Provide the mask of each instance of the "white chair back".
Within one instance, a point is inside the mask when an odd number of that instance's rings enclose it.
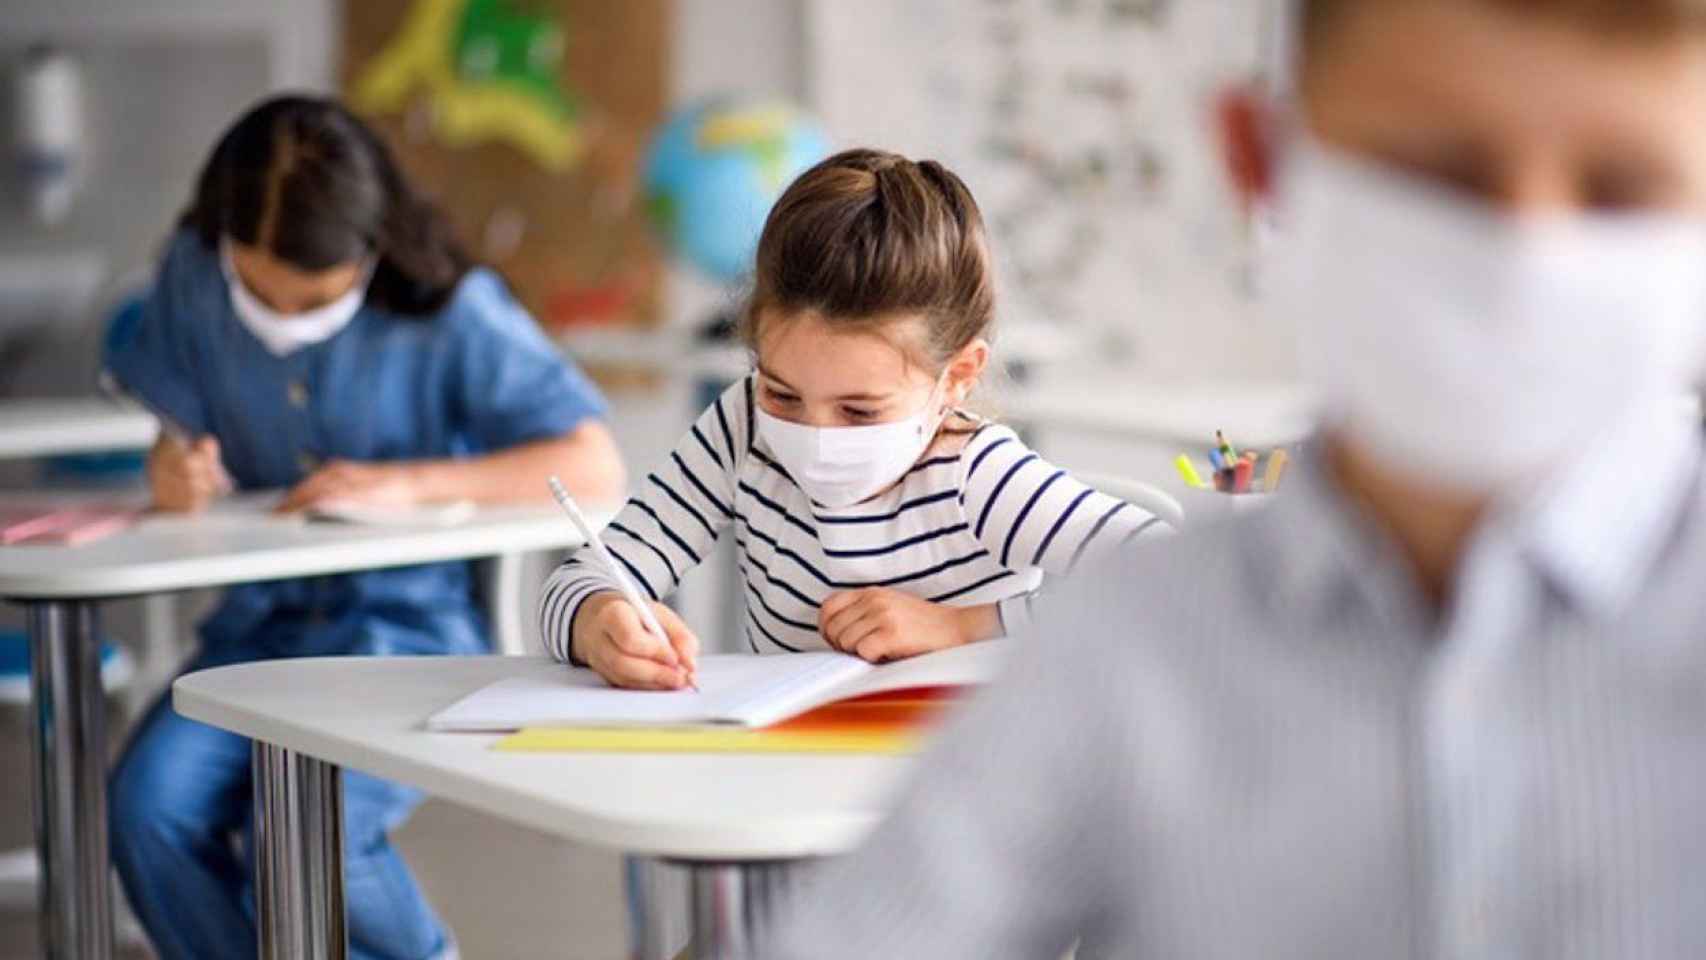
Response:
[[[1175,530],[1182,530],[1185,523],[1185,512],[1180,502],[1161,488],[1145,482],[1113,475],[1092,473],[1079,473],[1075,475],[1079,480],[1105,494],[1121,499],[1154,515]]]

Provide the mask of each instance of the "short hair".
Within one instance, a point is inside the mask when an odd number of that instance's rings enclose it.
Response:
[[[1471,0],[1520,14],[1578,23],[1585,28],[1650,38],[1671,38],[1692,31],[1706,31],[1706,0]],[[1405,2],[1441,2],[1437,0],[1298,0],[1300,33],[1306,49],[1315,45],[1339,17],[1349,11],[1382,3]]]

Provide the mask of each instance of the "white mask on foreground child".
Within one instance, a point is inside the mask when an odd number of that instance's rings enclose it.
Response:
[[[816,427],[782,420],[760,409],[756,411],[758,435],[809,498],[828,508],[842,508],[862,502],[889,487],[923,456],[939,427],[942,415],[935,410],[940,380],[919,412],[905,419],[866,426],[840,427]]]
[[[330,339],[350,323],[363,305],[372,272],[371,266],[365,267],[361,279],[344,294],[320,307],[294,314],[283,314],[269,307],[250,292],[235,269],[229,249],[229,241],[221,240],[220,259],[234,312],[239,320],[273,356],[283,357],[301,348]]]
[[[1706,330],[1706,224],[1679,217],[1651,215],[1583,215],[1528,222],[1480,208],[1473,202],[1305,139],[1287,157],[1281,185],[1270,292],[1278,317],[1294,327],[1305,371],[1324,389],[1329,420],[1361,449],[1404,472],[1467,492],[1487,494],[1563,462],[1637,409],[1669,410],[1700,367]]]

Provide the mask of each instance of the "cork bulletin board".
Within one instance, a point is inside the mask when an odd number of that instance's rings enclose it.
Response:
[[[549,330],[592,324],[654,325],[658,317],[664,255],[649,233],[640,187],[644,149],[666,109],[670,3],[666,0],[363,0],[345,3],[339,85],[353,108],[382,132],[410,178],[447,212],[473,256],[501,271],[522,301]]]

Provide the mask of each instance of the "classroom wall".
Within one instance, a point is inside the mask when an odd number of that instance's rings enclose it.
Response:
[[[13,395],[88,392],[88,356],[98,338],[99,317],[111,297],[151,263],[165,232],[183,204],[210,142],[238,111],[275,87],[329,87],[332,0],[125,0],[7,0],[0,42],[0,65],[7,79],[24,48],[46,40],[74,55],[82,70],[86,141],[81,193],[65,223],[45,227],[27,216],[7,176],[0,192],[0,346],[0,392]],[[11,87],[0,100],[4,167],[10,171]]]

